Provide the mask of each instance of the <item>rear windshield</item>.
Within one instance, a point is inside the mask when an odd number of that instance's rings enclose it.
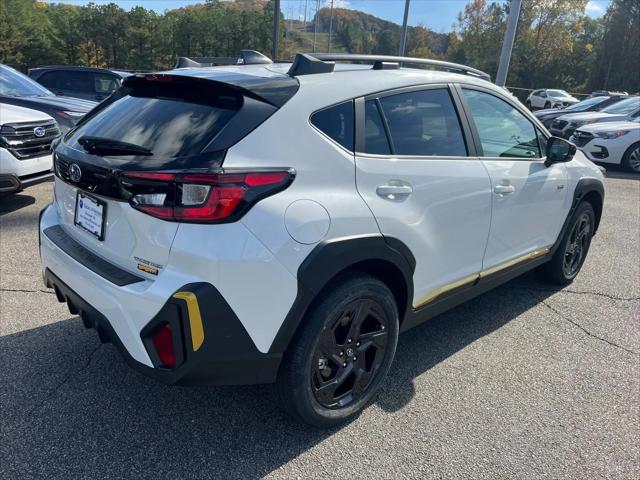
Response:
[[[572,111],[576,112],[585,110],[593,106],[603,102],[607,101],[609,97],[603,96],[599,97],[595,97],[586,99],[580,102],[568,107],[564,109],[565,112]]]
[[[632,112],[636,109],[640,107],[640,98],[636,97],[622,100],[602,110],[602,112],[616,114],[628,114]]]
[[[196,82],[160,76],[160,80],[136,79],[123,87],[100,107],[85,121],[81,122],[70,138],[73,148],[83,149],[77,141],[83,137],[97,137],[135,145],[151,151],[153,158],[174,158],[198,155],[242,106],[242,97],[231,90],[212,82]]]

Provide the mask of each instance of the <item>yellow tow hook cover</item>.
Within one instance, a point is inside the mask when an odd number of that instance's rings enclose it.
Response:
[[[187,306],[192,343],[192,347],[194,352],[198,350],[202,345],[204,341],[204,332],[201,315],[197,298],[195,294],[191,292],[178,292],[173,295],[173,298],[184,300]]]

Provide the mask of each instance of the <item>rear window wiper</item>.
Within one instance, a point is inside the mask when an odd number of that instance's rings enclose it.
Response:
[[[138,145],[111,139],[99,137],[87,136],[83,136],[77,140],[78,142],[88,153],[100,155],[136,155],[151,156],[154,154],[148,149]]]

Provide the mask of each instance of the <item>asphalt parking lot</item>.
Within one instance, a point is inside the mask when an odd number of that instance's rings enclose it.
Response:
[[[515,478],[636,479],[640,477],[640,192],[640,178],[615,172],[608,180],[604,217],[583,270],[573,285],[559,291],[527,275],[443,315],[401,337],[395,364],[378,400],[350,425],[323,433],[291,422],[273,403],[270,387],[166,387],[129,369],[111,345],[101,345],[95,332],[87,329],[42,284],[37,245],[37,213],[51,198],[51,182],[34,186],[19,195],[0,199],[0,403],[1,438],[0,477],[8,479],[137,478],[169,479],[238,478]]]

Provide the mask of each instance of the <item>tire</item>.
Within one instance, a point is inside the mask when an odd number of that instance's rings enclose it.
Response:
[[[622,165],[624,169],[632,173],[640,173],[640,142],[636,142],[629,147],[623,156],[622,161]]]
[[[551,108],[551,103],[547,101],[546,103],[545,101],[544,108],[547,109]]]
[[[284,357],[280,373],[276,385],[276,393],[280,404],[285,411],[296,419],[318,428],[327,428],[341,424],[357,416],[372,400],[387,374],[395,354],[399,330],[398,309],[393,295],[387,286],[376,278],[363,274],[357,273],[341,277],[328,291],[324,291],[307,317],[304,326],[296,335]]]
[[[588,253],[593,235],[595,224],[595,214],[592,205],[588,202],[582,202],[576,210],[557,250],[550,261],[538,268],[539,277],[547,282],[562,285],[570,284],[580,271]]]

